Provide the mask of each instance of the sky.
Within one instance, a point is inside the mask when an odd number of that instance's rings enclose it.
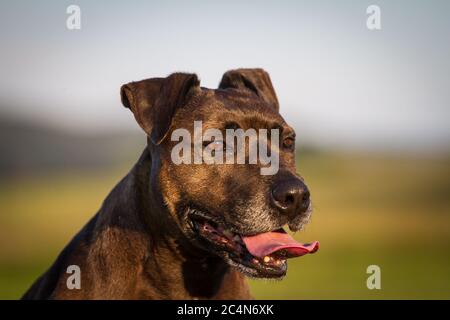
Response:
[[[377,149],[448,150],[450,145],[450,1],[366,1],[362,0],[346,1],[136,1],[8,1],[0,0],[0,116],[24,118],[79,132],[103,132],[113,129],[140,130],[129,111],[120,104],[119,89],[122,84],[146,78],[166,76],[175,71],[194,72],[200,77],[202,86],[216,88],[225,70],[241,67],[261,67],[269,72],[280,102],[280,114],[297,130],[298,142],[326,146]],[[66,29],[67,8],[72,3],[81,8],[81,30]],[[366,27],[367,7],[374,4],[381,8],[381,30],[370,30]]]

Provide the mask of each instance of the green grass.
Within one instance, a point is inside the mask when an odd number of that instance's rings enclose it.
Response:
[[[336,246],[332,248],[323,248],[315,256],[305,257],[290,261],[288,275],[283,281],[252,281],[252,288],[257,298],[274,299],[407,299],[413,298],[440,299],[450,299],[450,279],[449,275],[450,259],[447,254],[450,246],[430,249],[406,247],[392,248],[384,246],[340,246]],[[369,264],[375,264],[381,267],[381,290],[368,290],[366,286],[367,275],[366,270]]]
[[[299,171],[305,178],[311,190],[315,209],[312,220],[305,230],[294,235],[301,241],[320,240],[321,248],[316,254],[290,260],[288,275],[283,281],[250,281],[255,298],[293,299],[335,298],[348,299],[374,299],[427,298],[450,299],[450,159],[414,158],[375,155],[315,153],[299,156]],[[127,173],[132,164],[126,164],[123,168],[101,172],[80,172],[18,178],[0,182],[0,299],[18,299],[30,285],[53,261],[61,249],[98,209],[107,194],[118,180]],[[372,264],[381,266],[381,290],[368,290],[366,286],[366,267]]]

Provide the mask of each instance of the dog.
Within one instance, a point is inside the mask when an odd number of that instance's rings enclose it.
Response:
[[[297,242],[286,233],[283,226],[297,232],[308,222],[311,215],[310,193],[302,177],[295,172],[295,132],[279,114],[279,104],[269,74],[261,69],[237,69],[225,72],[217,90],[204,88],[195,74],[175,73],[165,78],[153,78],[126,84],[121,87],[121,100],[123,105],[132,111],[137,122],[147,135],[147,146],[133,168],[111,191],[96,214],[63,250],[49,270],[38,279],[24,295],[24,299],[252,299],[246,278],[282,278],[288,269],[286,259],[317,251],[319,243],[304,245]],[[201,120],[206,127],[222,130],[233,128],[279,129],[279,169],[275,175],[260,175],[261,164],[234,165],[224,164],[174,164],[171,158],[171,151],[176,143],[169,137],[176,128],[185,128],[191,132],[195,120]],[[70,288],[70,266],[77,266],[81,280],[78,288]]]

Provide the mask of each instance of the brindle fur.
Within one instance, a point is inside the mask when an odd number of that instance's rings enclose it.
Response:
[[[299,230],[309,218],[309,214],[286,216],[276,211],[267,200],[271,185],[279,179],[292,178],[301,179],[295,172],[294,151],[280,151],[280,171],[274,176],[261,176],[259,165],[210,165],[204,164],[174,165],[170,158],[172,147],[177,143],[170,140],[170,133],[177,128],[186,128],[193,134],[193,120],[203,120],[203,128],[225,128],[231,124],[244,128],[278,128],[282,130],[280,137],[294,133],[278,113],[278,102],[268,74],[261,69],[239,69],[226,72],[217,90],[201,88],[195,74],[176,73],[166,78],[154,78],[124,85],[121,90],[122,103],[132,110],[137,121],[147,134],[148,143],[139,160],[126,177],[111,191],[98,212],[64,249],[49,270],[37,280],[25,294],[23,299],[247,299],[251,297],[244,275],[225,261],[223,257],[197,245],[187,218],[190,209],[201,210],[219,218],[225,225],[242,234],[252,234],[273,230],[287,224],[291,230]],[[65,284],[69,276],[66,272],[68,265],[78,265],[81,270],[81,289],[69,290]]]

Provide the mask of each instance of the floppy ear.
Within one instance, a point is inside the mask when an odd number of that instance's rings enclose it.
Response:
[[[278,111],[279,109],[279,103],[270,78],[269,74],[262,69],[256,68],[258,69],[239,69],[227,71],[223,76],[219,86],[220,89],[232,88],[249,90],[253,92]]]
[[[170,127],[172,118],[178,108],[184,106],[195,89],[200,90],[200,82],[195,74],[175,73],[165,78],[153,78],[126,84],[121,87],[121,96],[122,104],[133,112],[135,118],[138,123],[151,139],[154,144],[159,144],[164,138]]]

